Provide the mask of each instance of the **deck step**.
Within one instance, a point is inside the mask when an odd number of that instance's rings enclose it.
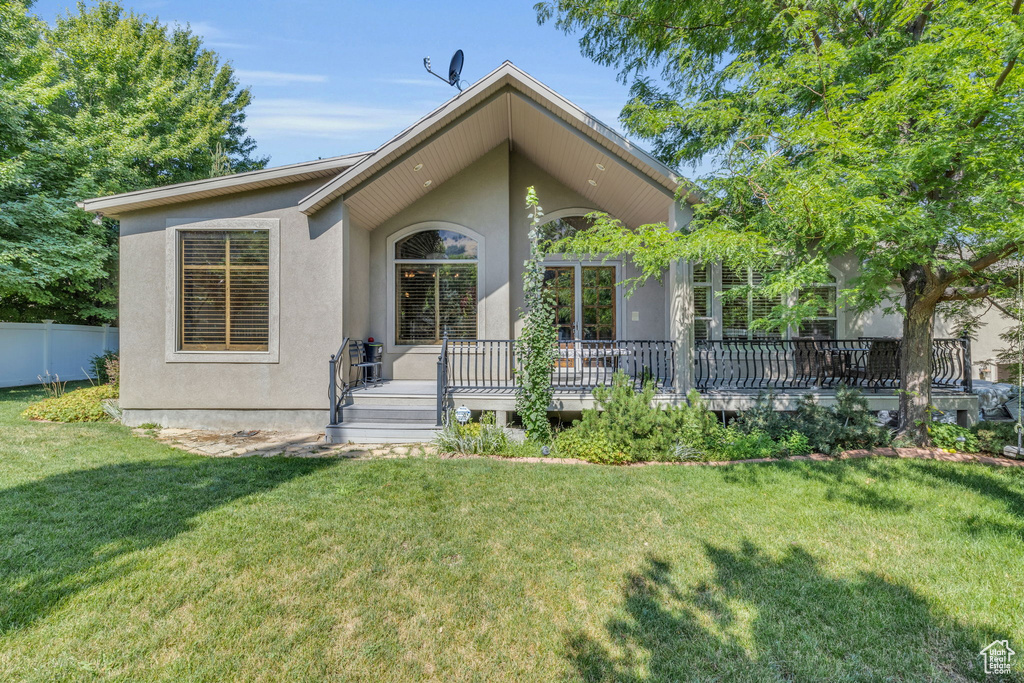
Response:
[[[427,424],[422,422],[410,423],[357,423],[346,422],[336,425],[327,425],[325,432],[327,443],[398,443],[429,442],[436,436],[437,428],[433,423]]]
[[[436,421],[436,406],[396,405],[353,404],[344,407],[342,413],[342,419],[344,423],[367,423],[371,424],[388,423],[421,423],[433,426]]]
[[[433,439],[436,433],[436,411],[434,407],[401,404],[384,405],[355,403],[343,407],[340,424],[330,425],[325,430],[327,443],[396,443],[427,442]]]

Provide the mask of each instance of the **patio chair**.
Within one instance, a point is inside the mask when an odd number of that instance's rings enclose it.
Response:
[[[899,365],[899,340],[894,338],[871,338],[861,337],[860,340],[869,343],[869,348],[864,366],[852,369],[851,374],[858,378],[863,380],[877,392],[879,388],[891,386],[898,379]]]
[[[823,340],[811,337],[793,339],[795,372],[797,380],[820,388],[824,383],[826,378],[830,378],[834,375],[830,356],[823,346]]]
[[[354,384],[362,384],[364,390],[370,386],[370,377],[372,377],[372,386],[380,386],[382,382],[382,362],[377,351],[381,347],[369,347],[373,350],[368,353],[368,346],[361,340],[351,340],[349,346],[350,367],[358,372]]]

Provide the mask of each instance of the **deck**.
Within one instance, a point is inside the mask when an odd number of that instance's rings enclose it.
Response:
[[[357,405],[435,407],[437,400],[437,386],[434,380],[384,380],[379,386],[357,387],[349,393],[349,405]],[[449,391],[447,403],[449,409],[464,405],[475,411],[484,410],[511,412],[515,410],[515,387],[492,387]],[[699,393],[712,411],[731,413],[749,409],[765,391],[756,389],[724,388],[700,390]],[[836,388],[777,388],[772,394],[776,408],[782,411],[793,411],[806,394],[813,394],[822,405],[833,405],[836,399]],[[934,388],[932,394],[934,407],[943,412],[977,412],[978,396],[947,388]],[[564,390],[554,393],[552,408],[554,412],[575,413],[595,406],[592,391]],[[897,410],[899,399],[896,389],[881,388],[876,391],[864,390],[863,395],[872,411]],[[686,402],[685,394],[663,391],[655,394],[655,403],[671,405]]]
[[[676,341],[618,341],[562,340],[552,372],[553,397],[551,411],[570,415],[595,406],[594,388],[608,385],[616,372],[626,374],[637,388],[653,383],[656,403],[677,404],[686,401],[685,388],[693,386],[714,412],[733,413],[751,408],[761,395],[770,394],[778,411],[794,411],[803,397],[811,394],[824,406],[835,403],[837,388],[844,385],[861,389],[871,411],[896,410],[899,404],[898,371],[901,343],[894,339],[863,338],[855,340],[808,339],[721,340],[699,342],[682,358]],[[348,406],[367,408],[407,408],[422,412],[432,407],[438,422],[445,411],[464,405],[474,411],[497,411],[500,421],[516,409],[516,346],[513,340],[463,340],[445,340],[437,362],[436,379],[389,379],[375,386],[362,386],[362,369],[341,362],[347,357],[357,357],[363,342],[347,340],[331,362],[332,425]],[[933,344],[933,405],[941,412],[955,412],[962,424],[977,418],[978,401],[971,388],[970,342],[966,339],[936,339]],[[354,354],[341,353],[352,344],[358,345]]]

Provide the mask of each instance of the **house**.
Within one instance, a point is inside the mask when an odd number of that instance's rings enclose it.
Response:
[[[520,270],[529,250],[526,189],[535,185],[548,220],[561,232],[586,228],[586,213],[601,209],[632,226],[661,221],[678,230],[689,222],[697,191],[675,200],[684,178],[508,61],[373,151],[90,200],[82,208],[121,221],[121,405],[126,423],[205,428],[325,429],[332,440],[415,440],[429,436],[439,416],[453,406],[497,411],[500,421],[514,408],[514,345],[523,297]],[[749,298],[723,302],[714,292],[755,281],[758,273],[680,263],[660,282],[651,282],[627,299],[618,283],[636,272],[630,262],[576,261],[551,256],[547,275],[558,300],[560,356],[552,375],[558,393],[552,409],[570,414],[592,404],[591,390],[617,370],[657,383],[659,401],[679,401],[692,386],[705,393],[714,409],[730,412],[750,405],[761,389],[774,390],[782,410],[810,390],[828,402],[841,381],[865,387],[874,409],[895,409],[899,325],[893,317],[849,315],[835,306],[835,291],[856,266],[852,261],[835,264],[834,277],[820,286],[832,306],[783,338],[751,330],[749,322],[767,302]],[[977,410],[970,388],[970,346],[961,339],[936,341],[936,406],[970,420]],[[380,351],[379,382],[370,382],[357,363]]]

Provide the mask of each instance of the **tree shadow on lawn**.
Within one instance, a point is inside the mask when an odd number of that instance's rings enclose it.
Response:
[[[966,532],[975,535],[994,533],[1010,537],[1024,543],[1024,472],[1016,468],[999,468],[983,465],[937,464],[920,462],[910,462],[910,470],[920,482],[937,488],[965,489],[998,504],[1005,512],[1009,520],[996,518],[999,513],[972,515],[963,520],[963,527]]]
[[[240,498],[266,491],[334,463],[318,459],[217,459],[184,456],[155,461],[130,462],[62,473],[0,491],[0,635],[23,627],[46,614],[62,599],[123,573],[124,568],[113,561],[122,556],[160,544],[191,528],[194,517]]]
[[[706,544],[705,552],[713,567],[713,579],[692,589],[681,589],[673,582],[670,562],[648,556],[641,571],[627,575],[622,588],[625,616],[605,623],[608,644],[580,631],[567,637],[567,656],[579,676],[586,681],[771,680],[986,680],[978,652],[988,643],[1008,636],[991,628],[972,629],[936,611],[912,589],[868,572],[849,579],[825,575],[814,557],[797,545],[775,558],[746,540],[737,551]]]
[[[780,481],[782,477],[796,475],[804,479],[821,484],[825,487],[825,498],[830,501],[841,500],[878,512],[906,513],[913,509],[913,505],[902,497],[887,491],[888,484],[899,479],[901,473],[892,469],[889,462],[870,459],[810,462],[806,461],[773,463],[769,466],[759,465],[741,465],[718,468],[726,482],[751,486]]]

